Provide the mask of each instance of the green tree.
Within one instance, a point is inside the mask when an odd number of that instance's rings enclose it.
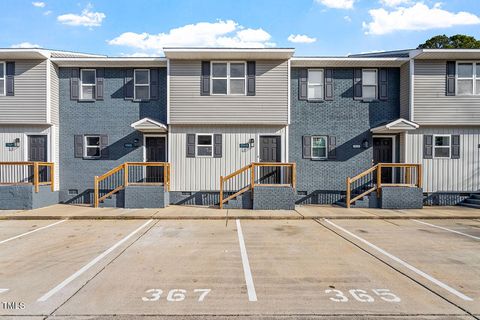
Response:
[[[428,40],[424,43],[419,45],[417,49],[480,49],[480,41],[471,36],[458,34],[453,36],[449,37],[445,35],[439,35],[435,36]]]

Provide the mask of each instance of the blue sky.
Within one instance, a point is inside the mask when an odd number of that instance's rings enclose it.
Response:
[[[37,0],[31,1],[1,0],[4,13],[0,19],[3,31],[0,40],[0,47],[21,47],[38,46],[47,48],[106,54],[112,56],[147,55],[162,55],[162,48],[166,46],[232,46],[255,47],[295,47],[297,55],[344,55],[353,53],[412,48],[434,35],[465,33],[480,38],[480,0],[450,0],[438,1],[422,0],[234,0],[99,0],[83,1]]]

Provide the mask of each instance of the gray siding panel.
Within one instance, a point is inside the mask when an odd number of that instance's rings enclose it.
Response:
[[[420,124],[429,125],[438,124],[461,125],[480,125],[480,108],[478,108],[480,101],[480,96],[446,96],[446,60],[415,60],[414,91],[414,121]]]
[[[46,60],[15,60],[15,76],[14,80],[15,89],[14,96],[6,96],[0,97],[0,124],[43,124],[47,123],[46,103],[46,82],[47,72],[46,68],[47,64]]]
[[[405,119],[410,120],[410,109],[409,111],[410,105],[410,63],[405,63],[400,69],[400,117]]]
[[[59,72],[58,68],[55,64],[51,63],[50,66],[50,72],[51,94],[50,98],[51,108],[51,122],[56,125],[60,124],[59,123]]]
[[[207,123],[228,124],[239,124],[248,123],[252,124],[268,122],[270,124],[288,124],[288,61],[256,61],[256,96],[220,96],[216,95],[200,96],[201,66],[201,61],[171,60],[170,65],[170,124],[203,124]]]

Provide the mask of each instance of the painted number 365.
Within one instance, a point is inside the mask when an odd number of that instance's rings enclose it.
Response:
[[[368,294],[366,290],[358,289],[352,289],[348,291],[349,295],[357,301],[364,303],[372,303],[375,301],[374,297]],[[394,303],[398,303],[402,300],[388,289],[372,289],[371,291],[382,300],[387,302]],[[325,290],[325,293],[334,295],[330,297],[330,301],[339,302],[348,302],[349,298],[342,291],[334,289]]]
[[[166,300],[170,302],[179,302],[185,300],[187,293],[187,291],[183,289],[171,289],[166,296]],[[158,289],[149,289],[145,292],[149,295],[142,297],[142,301],[149,302],[157,301],[161,299],[164,290]],[[194,293],[199,293],[198,302],[202,302],[211,290],[212,289],[193,289]]]

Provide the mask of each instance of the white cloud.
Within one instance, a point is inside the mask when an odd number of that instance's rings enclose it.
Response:
[[[299,34],[295,35],[291,34],[288,38],[288,42],[289,41],[293,43],[311,43],[316,42],[317,39],[315,38],[310,37],[306,35],[301,35]]]
[[[392,7],[397,7],[401,5],[407,5],[412,3],[412,1],[410,0],[380,0],[380,3],[385,6]]]
[[[39,2],[32,2],[32,4],[34,7],[43,8],[46,6],[46,3],[44,2],[37,1]]]
[[[441,3],[436,3],[432,8],[422,3],[418,3],[408,8],[401,7],[389,12],[383,8],[369,10],[372,22],[363,22],[363,27],[367,34],[380,35],[386,34],[401,30],[424,30],[440,28],[446,28],[461,25],[471,25],[480,24],[480,18],[472,13],[464,12],[460,12],[456,13],[447,11],[441,8]]]
[[[271,42],[271,34],[260,28],[256,29],[246,28],[231,20],[224,21],[219,20],[213,23],[207,22],[202,22],[187,25],[169,30],[168,32],[155,34],[143,33],[126,32],[113,39],[108,41],[108,44],[130,47],[144,51],[160,53],[164,47],[249,47],[255,48],[272,47],[276,44]]]
[[[330,8],[341,9],[353,9],[354,2],[357,0],[315,0],[315,2],[316,2]]]
[[[51,10],[48,10],[43,13],[46,17],[47,16],[49,15],[53,12]]]
[[[11,45],[11,48],[41,48],[41,46],[37,44],[33,44],[29,42],[22,42],[20,43]]]
[[[344,16],[344,20],[348,22],[351,22],[352,21],[351,17],[347,15],[348,16]]]
[[[95,27],[101,26],[102,22],[106,17],[105,13],[97,12],[92,12],[92,6],[89,4],[82,12],[80,15],[71,13],[58,16],[57,20],[63,24],[74,26],[78,26]]]

